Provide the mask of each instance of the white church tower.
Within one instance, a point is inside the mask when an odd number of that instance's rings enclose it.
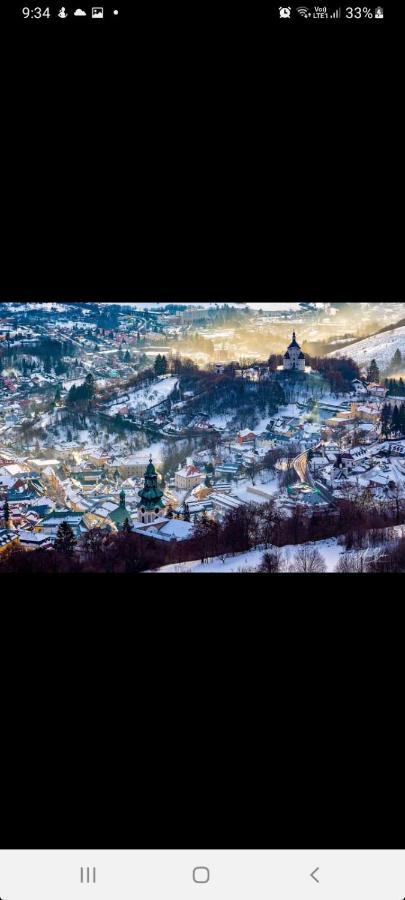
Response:
[[[295,330],[292,337],[292,341],[283,357],[283,371],[294,370],[305,372],[305,357],[301,350],[300,346],[296,340]]]

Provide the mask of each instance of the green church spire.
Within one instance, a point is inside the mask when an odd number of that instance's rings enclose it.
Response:
[[[162,500],[163,492],[158,486],[157,481],[157,474],[154,466],[152,462],[152,456],[150,456],[149,462],[144,475],[144,487],[138,493],[140,500],[138,504],[138,509],[143,509],[148,512],[164,508],[164,504]]]

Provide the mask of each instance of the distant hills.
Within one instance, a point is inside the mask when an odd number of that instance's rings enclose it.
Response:
[[[405,324],[398,327],[389,327],[383,328],[380,332],[360,341],[357,341],[349,346],[332,352],[327,356],[340,358],[345,357],[349,357],[355,361],[359,366],[368,366],[373,358],[382,372],[388,368],[396,350],[399,349],[405,360]]]

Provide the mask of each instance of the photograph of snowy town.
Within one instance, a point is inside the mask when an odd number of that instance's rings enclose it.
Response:
[[[268,573],[392,573],[405,571],[405,302],[132,302],[4,302],[0,303],[0,573]]]

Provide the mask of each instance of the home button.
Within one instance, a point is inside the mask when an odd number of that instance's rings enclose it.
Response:
[[[206,867],[198,867],[193,869],[193,878],[194,882],[199,883],[208,883],[210,879],[210,870]]]

